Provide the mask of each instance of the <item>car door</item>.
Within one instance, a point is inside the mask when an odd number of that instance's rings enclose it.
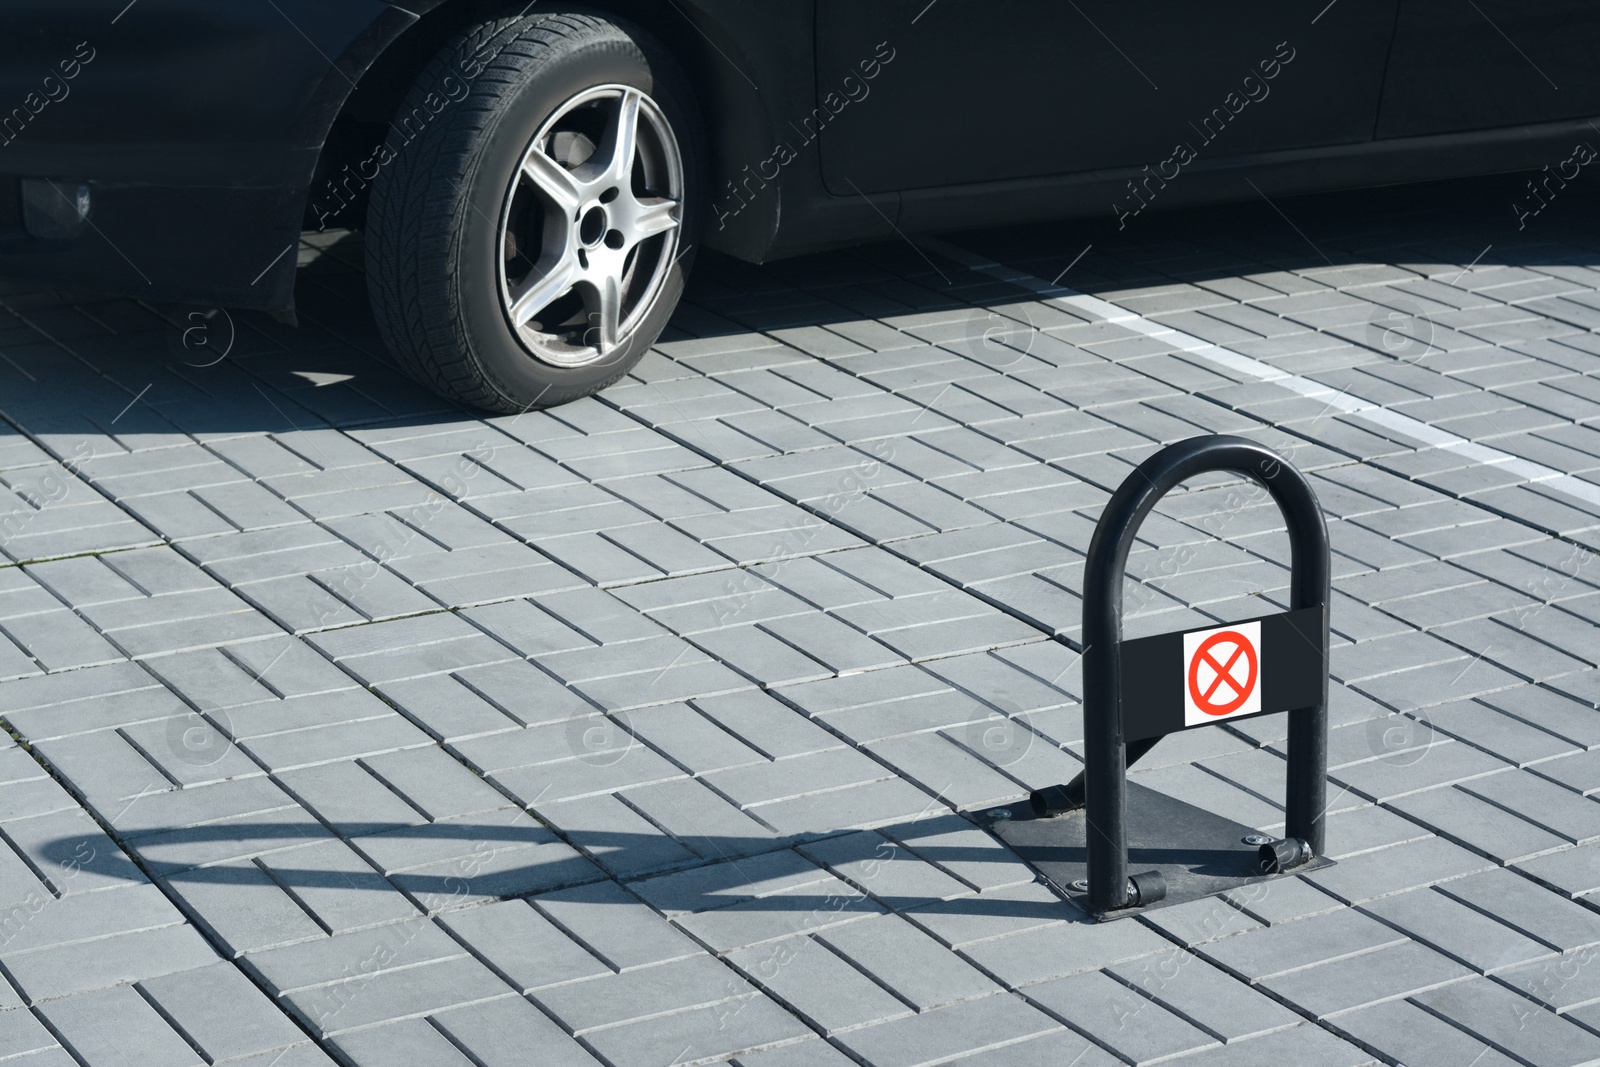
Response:
[[[1392,58],[1382,98],[1378,127],[1379,138],[1447,133],[1600,116],[1600,3],[1592,0],[1401,0]]]
[[[801,144],[820,139],[825,183],[835,195],[905,190],[1133,166],[1169,159],[1181,143],[1196,156],[1220,157],[1371,139],[1397,0],[1236,0],[1144,0],[817,0],[817,109],[790,125]]]

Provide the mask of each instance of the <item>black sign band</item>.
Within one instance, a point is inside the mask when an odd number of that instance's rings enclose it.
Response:
[[[1327,668],[1322,655],[1322,607],[1313,607],[1227,624],[1124,641],[1120,648],[1122,715],[1125,743],[1158,737],[1198,725],[1320,705]],[[1202,642],[1184,640],[1198,634],[1212,635],[1219,650],[1214,657]]]

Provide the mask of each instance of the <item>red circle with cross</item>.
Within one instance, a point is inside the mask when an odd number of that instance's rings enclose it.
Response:
[[[1200,645],[1190,662],[1188,673],[1189,694],[1196,708],[1207,715],[1224,716],[1240,708],[1254,691],[1258,678],[1258,661],[1255,649],[1245,636],[1235,631],[1223,631],[1207,637]],[[1211,665],[1217,676],[1203,690],[1199,683],[1199,669],[1202,663]],[[1220,644],[1232,644],[1235,650],[1221,661],[1212,651]],[[1232,671],[1242,656],[1248,670],[1242,682]],[[1231,699],[1225,699],[1225,694],[1232,694]]]

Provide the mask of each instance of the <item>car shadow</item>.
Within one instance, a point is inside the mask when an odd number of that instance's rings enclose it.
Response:
[[[1375,263],[1438,271],[1449,265],[1525,267],[1596,263],[1600,255],[1570,241],[1600,232],[1600,190],[1574,181],[1533,218],[1517,213],[1528,198],[1528,173],[1468,179],[1146,213],[1120,229],[1113,216],[888,241],[756,266],[701,249],[684,302],[657,347],[671,361],[698,342],[722,341],[730,352],[802,340],[805,331],[873,320],[910,332],[906,345],[933,344],[980,360],[991,308],[1019,322],[1022,330],[1055,328],[1028,320],[1038,292],[964,269],[940,249],[945,244],[1086,294],[1225,280],[1248,300],[1239,276],[1274,271],[1329,271],[1332,285],[1350,284],[1342,268]],[[0,283],[0,302],[16,315],[0,360],[0,410],[32,433],[67,443],[74,437],[275,433],[382,425],[449,425],[483,418],[408,381],[391,365],[367,301],[360,233],[304,234],[296,295],[297,327],[261,313],[153,304],[42,290],[14,280]],[[973,317],[974,329],[920,329],[909,321],[938,312]],[[1428,311],[1394,300],[1384,316],[1427,322]],[[1380,361],[1383,347],[1358,336]]]

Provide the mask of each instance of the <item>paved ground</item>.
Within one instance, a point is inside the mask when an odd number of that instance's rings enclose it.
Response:
[[[306,246],[298,332],[253,316],[161,322],[146,306],[9,284],[0,295],[0,705],[13,739],[0,752],[0,1060],[7,1064],[498,1064],[983,1065],[1550,1065],[1600,1062],[1600,629],[1600,212],[1574,188],[1517,231],[1512,178],[1171,215],[894,243],[760,269],[706,257],[676,326],[633,375],[599,399],[511,419],[451,411],[382,368],[350,238]],[[1335,564],[1330,840],[1337,867],[1258,890],[1094,926],[964,816],[1077,772],[1079,573],[1098,507],[1157,445],[1206,432],[1241,433],[1279,449],[1310,474],[1329,517]],[[1263,495],[1213,478],[1164,502],[1130,565],[1130,635],[1276,611],[1286,594],[1285,536]],[[1167,738],[1135,779],[1266,829],[1281,824],[1283,722],[1279,715]]]

